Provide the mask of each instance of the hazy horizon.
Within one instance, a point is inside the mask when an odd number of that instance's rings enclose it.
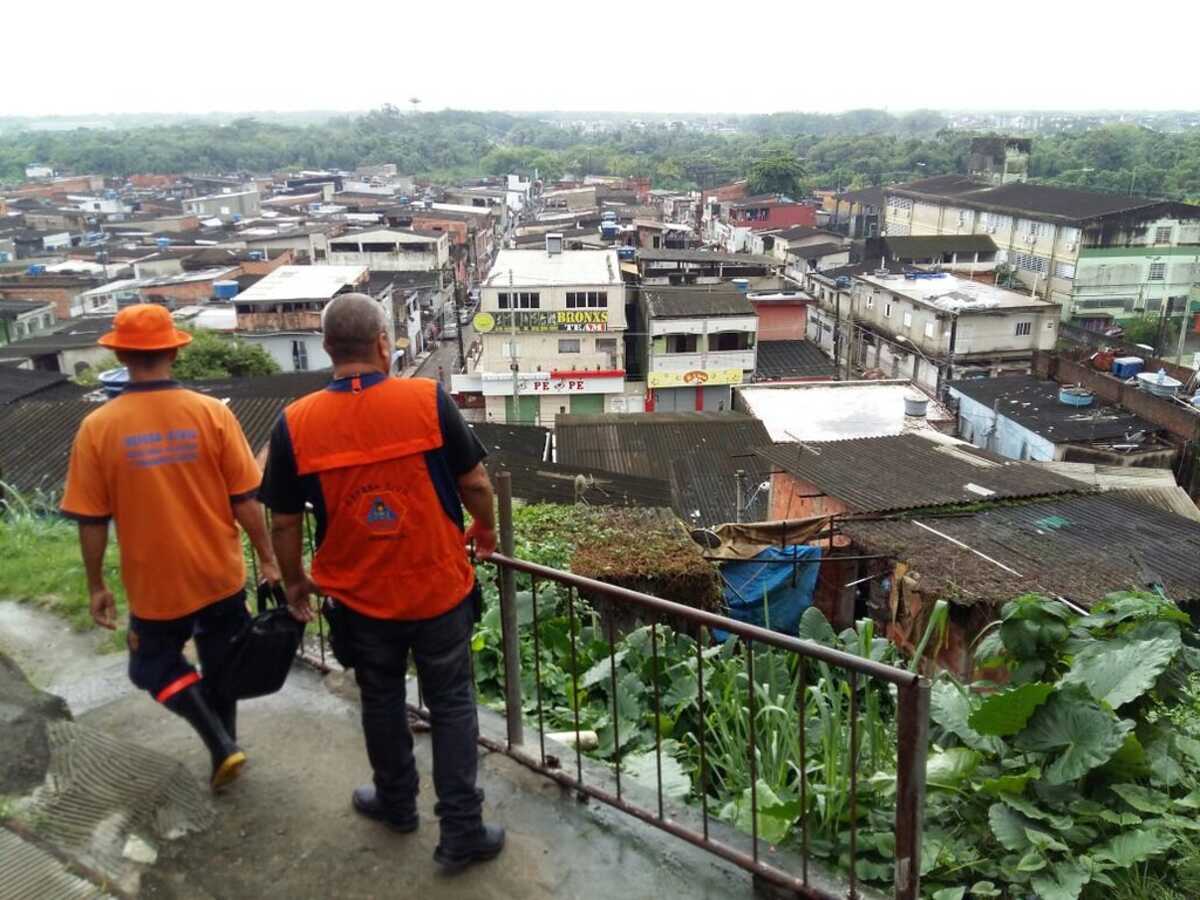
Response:
[[[187,9],[135,0],[117,5],[78,5],[51,22],[42,8],[21,5],[5,13],[9,41],[0,68],[6,83],[31,86],[8,92],[0,117],[151,115],[234,115],[249,111],[354,113],[391,103],[406,110],[417,96],[422,110],[710,115],[932,109],[944,112],[1185,112],[1197,108],[1191,61],[1200,4],[1166,3],[1171,24],[1141,34],[1133,54],[1128,28],[1082,4],[1014,0],[1000,10],[935,0],[854,11],[773,1],[747,9],[744,16],[701,3],[681,12],[676,4],[646,3],[631,9],[608,7],[599,13],[539,0],[503,4],[469,4],[456,10],[366,2],[345,13],[272,0],[249,5],[222,0]],[[54,42],[51,59],[39,34]]]

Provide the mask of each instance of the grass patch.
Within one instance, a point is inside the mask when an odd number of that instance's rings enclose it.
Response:
[[[30,603],[65,617],[76,630],[86,630],[94,627],[90,614],[86,579],[75,525],[68,521],[30,511],[10,509],[7,514],[0,516],[0,597]],[[118,554],[115,542],[110,542],[105,562],[105,578],[117,599],[120,620],[124,620],[127,610],[124,591],[119,577]],[[111,650],[124,647],[125,628],[120,626],[112,636]]]

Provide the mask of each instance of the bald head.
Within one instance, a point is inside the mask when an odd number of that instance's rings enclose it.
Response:
[[[369,296],[359,293],[347,293],[337,297],[324,309],[323,318],[324,346],[335,365],[356,362],[375,363],[379,354],[379,337],[387,332],[387,324],[385,314],[381,305]]]

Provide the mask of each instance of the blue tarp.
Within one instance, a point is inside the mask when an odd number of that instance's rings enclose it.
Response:
[[[757,554],[753,560],[725,563],[721,570],[725,585],[724,594],[731,618],[796,636],[801,615],[811,604],[820,566],[821,548],[807,545],[793,545],[784,547],[769,547]],[[714,629],[713,635],[719,642],[727,639],[729,633]]]

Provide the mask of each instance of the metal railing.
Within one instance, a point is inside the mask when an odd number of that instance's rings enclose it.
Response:
[[[481,737],[481,742],[585,797],[595,799],[720,857],[771,884],[808,898],[860,897],[857,878],[859,761],[860,753],[860,677],[896,687],[896,780],[894,897],[898,900],[915,900],[919,895],[920,849],[923,815],[930,683],[918,674],[692,607],[516,558],[513,554],[511,499],[507,475],[497,478],[501,515],[501,553],[489,558],[496,567],[500,591],[506,737],[504,742]],[[653,688],[656,776],[655,804],[646,807],[632,799],[622,785],[620,719],[617,708],[616,635],[613,615],[608,617],[607,636],[611,686],[615,791],[585,779],[580,720],[579,607],[590,597],[635,610],[649,623]],[[849,682],[849,849],[848,894],[840,895],[816,884],[809,871],[809,810],[807,706],[810,663],[822,663],[844,672]],[[764,861],[760,848],[755,660],[758,647],[793,654],[799,681],[798,740],[801,857],[798,875]],[[747,682],[749,791],[751,832],[749,853],[714,835],[711,823],[707,745],[708,699],[705,694],[706,634],[716,629],[735,635],[743,644]],[[700,826],[699,830],[665,814],[662,770],[660,659],[660,624],[665,619],[696,630],[695,661],[697,678]],[[543,692],[540,586],[549,583],[566,587],[575,761],[573,774],[546,750],[546,713]],[[535,750],[526,747],[516,590],[518,573],[530,581],[537,745]]]

